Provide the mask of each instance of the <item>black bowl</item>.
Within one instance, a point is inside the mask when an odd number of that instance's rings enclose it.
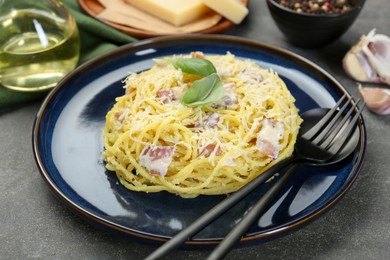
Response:
[[[301,47],[319,47],[330,43],[338,38],[351,26],[358,16],[366,0],[352,0],[351,2],[352,8],[348,11],[343,13],[331,14],[316,14],[300,13],[288,8],[284,7],[276,2],[275,0],[267,0],[267,4],[271,14],[278,27],[290,42]]]

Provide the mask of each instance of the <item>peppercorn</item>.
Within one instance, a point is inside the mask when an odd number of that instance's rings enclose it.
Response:
[[[297,12],[300,12],[312,14],[330,14],[341,13],[349,11],[351,7],[351,0],[275,0],[276,2],[285,7],[293,10]]]

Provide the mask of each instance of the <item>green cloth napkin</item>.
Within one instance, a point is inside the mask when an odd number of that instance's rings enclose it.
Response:
[[[78,26],[80,37],[81,47],[79,64],[83,63],[86,61],[103,53],[118,47],[118,46],[136,41],[136,39],[118,31],[87,15],[81,10],[76,0],[62,0],[70,10]],[[36,100],[43,99],[49,91],[36,92],[34,93],[19,92],[6,89],[0,83],[0,109],[12,107]],[[28,1],[41,1],[39,0],[25,0]]]

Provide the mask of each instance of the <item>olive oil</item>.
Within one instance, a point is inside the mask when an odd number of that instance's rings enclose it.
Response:
[[[11,11],[7,16],[3,16],[0,21],[0,84],[11,89],[23,91],[33,91],[51,88],[75,67],[79,58],[79,51],[80,47],[78,30],[73,18],[69,19],[65,19],[43,10],[29,9]]]

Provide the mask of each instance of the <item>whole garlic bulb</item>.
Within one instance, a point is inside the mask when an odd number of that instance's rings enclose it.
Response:
[[[390,39],[388,36],[381,34],[376,34],[374,29],[366,35],[363,35],[358,43],[355,45],[348,51],[343,60],[343,67],[346,73],[352,78],[361,82],[384,83],[390,85]]]

